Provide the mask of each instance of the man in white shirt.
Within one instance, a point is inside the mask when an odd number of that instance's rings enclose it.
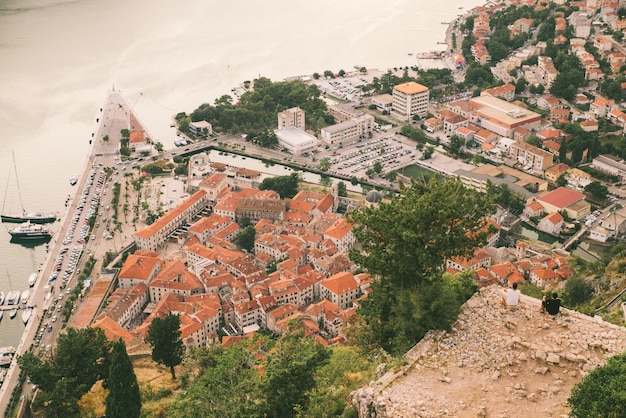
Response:
[[[515,309],[520,301],[521,293],[517,288],[517,283],[513,283],[512,288],[508,288],[504,290],[502,298],[502,303],[503,305],[512,309]]]

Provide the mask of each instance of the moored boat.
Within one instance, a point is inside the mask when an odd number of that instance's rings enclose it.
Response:
[[[9,312],[9,316],[11,320],[12,319],[17,315],[17,309],[13,308],[15,309],[13,309]]]
[[[5,293],[2,291],[0,291],[0,306],[4,304],[5,298]]]
[[[2,222],[9,223],[20,223],[29,222],[35,224],[42,224],[49,223],[53,222],[57,220],[56,214],[52,213],[30,212],[26,212],[21,215],[0,215]]]
[[[31,292],[28,288],[21,293],[21,295],[20,300],[22,304],[26,304],[27,303],[29,298],[30,298]]]
[[[2,310],[0,310],[0,322],[2,319],[4,311]]]
[[[33,224],[29,222],[26,222],[15,228],[8,231],[13,239],[24,240],[28,240],[47,239],[51,238],[52,234],[49,229],[41,225],[37,224]]]
[[[72,186],[76,185],[76,184],[78,180],[78,176],[74,174],[74,175],[71,176],[70,181],[69,181]]]
[[[9,305],[17,304],[19,301],[20,295],[21,295],[20,291],[9,291],[6,296],[6,304]]]
[[[21,314],[23,323],[26,324],[31,316],[32,310],[31,308],[25,308],[24,310],[23,308]]]
[[[35,284],[38,276],[37,273],[33,273],[29,276],[28,281],[28,283],[30,287],[33,287]]]

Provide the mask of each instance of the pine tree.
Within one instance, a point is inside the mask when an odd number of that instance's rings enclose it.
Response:
[[[152,359],[156,362],[170,368],[172,379],[176,378],[174,367],[182,362],[185,349],[181,339],[180,324],[180,318],[176,315],[170,314],[162,318],[155,318],[149,326],[146,342],[152,347]]]
[[[136,376],[131,362],[126,351],[126,347],[122,339],[113,343],[109,373],[107,384],[109,391],[106,400],[106,414],[107,418],[139,418],[141,411],[141,398]]]

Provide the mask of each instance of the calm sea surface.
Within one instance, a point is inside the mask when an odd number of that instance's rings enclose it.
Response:
[[[120,88],[151,135],[170,148],[176,136],[169,126],[172,115],[180,111],[191,111],[204,102],[211,102],[243,81],[265,76],[275,81],[290,76],[341,69],[350,70],[356,65],[381,69],[414,64],[415,58],[407,54],[443,48],[437,41],[443,41],[446,26],[441,24],[483,2],[479,0],[390,0],[385,2],[366,0],[337,2],[332,0],[301,1],[296,0],[242,1],[150,0],[0,0],[0,196],[5,212],[21,210],[12,158],[14,152],[23,204],[28,210],[57,211],[63,215],[65,196],[76,191],[68,183],[71,174],[81,174],[98,112],[110,87]],[[28,276],[46,259],[44,246],[29,248],[11,243],[4,223],[0,228],[0,290],[25,289]],[[0,323],[0,346],[17,344],[23,327],[19,319],[10,320],[7,315]]]

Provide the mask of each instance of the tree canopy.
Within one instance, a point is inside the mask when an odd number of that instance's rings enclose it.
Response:
[[[352,213],[349,219],[353,226],[353,232],[361,248],[350,250],[350,258],[377,278],[373,284],[372,290],[358,311],[366,325],[364,335],[368,343],[376,344],[391,352],[403,352],[422,338],[426,331],[434,326],[445,327],[456,314],[456,309],[473,291],[469,281],[464,279],[444,278],[442,267],[448,258],[471,256],[476,248],[485,244],[489,231],[484,218],[493,210],[487,196],[465,188],[458,179],[446,180],[434,176],[426,185],[415,181],[389,202],[382,202],[376,207],[367,207]],[[447,304],[439,305],[443,301],[448,302],[449,311],[441,312]]]
[[[582,381],[575,385],[568,400],[571,407],[571,416],[579,418],[590,417],[625,417],[626,415],[624,408],[626,397],[626,354],[622,354],[609,358],[605,366],[598,367],[584,377]]]
[[[162,318],[154,318],[148,329],[148,334],[146,341],[152,348],[152,359],[156,362],[170,368],[173,380],[176,378],[174,367],[182,362],[183,357],[185,350],[183,343],[180,337],[181,333],[179,328],[181,324],[178,315],[173,314],[169,314]]]
[[[108,377],[110,344],[101,328],[89,328],[78,329],[68,327],[67,332],[59,335],[56,349],[47,360],[43,360],[30,351],[18,358],[18,362],[23,371],[28,375],[33,383],[39,386],[40,393],[33,404],[34,409],[42,407],[47,417],[80,417],[80,407],[77,402],[97,381]]]
[[[302,330],[292,329],[275,340],[261,335],[256,336],[251,340],[225,347],[218,345],[196,351],[193,355],[199,374],[187,391],[179,395],[168,411],[168,416],[177,417],[199,416],[224,417],[307,417],[320,416],[309,413],[310,397],[325,391],[325,387],[318,387],[319,378],[318,373],[329,361],[330,351],[309,337],[304,337]],[[351,369],[350,365],[344,365],[340,373],[345,380]],[[296,319],[290,325],[301,325],[300,320]],[[361,361],[357,367],[364,367]],[[334,373],[326,371],[326,375]],[[340,405],[339,412],[344,409]]]
[[[226,95],[216,100],[214,105],[204,103],[191,113],[190,118],[193,122],[204,120],[210,122],[216,131],[238,133],[247,133],[251,140],[255,139],[262,143],[266,142],[273,143],[275,137],[271,131],[276,125],[277,113],[292,107],[300,107],[306,112],[307,116],[306,120],[307,128],[317,130],[333,122],[333,118],[326,114],[327,107],[324,101],[320,98],[322,92],[314,85],[308,86],[299,81],[288,81],[272,82],[269,78],[262,77],[254,81],[254,90],[246,92],[242,95],[238,104],[233,104],[230,96]],[[176,116],[178,121],[182,120],[187,116],[183,113]]]
[[[273,190],[277,192],[282,199],[294,197],[298,191],[298,186],[301,180],[301,174],[294,172],[289,175],[285,176],[269,177],[264,179],[259,186],[259,190]]]

